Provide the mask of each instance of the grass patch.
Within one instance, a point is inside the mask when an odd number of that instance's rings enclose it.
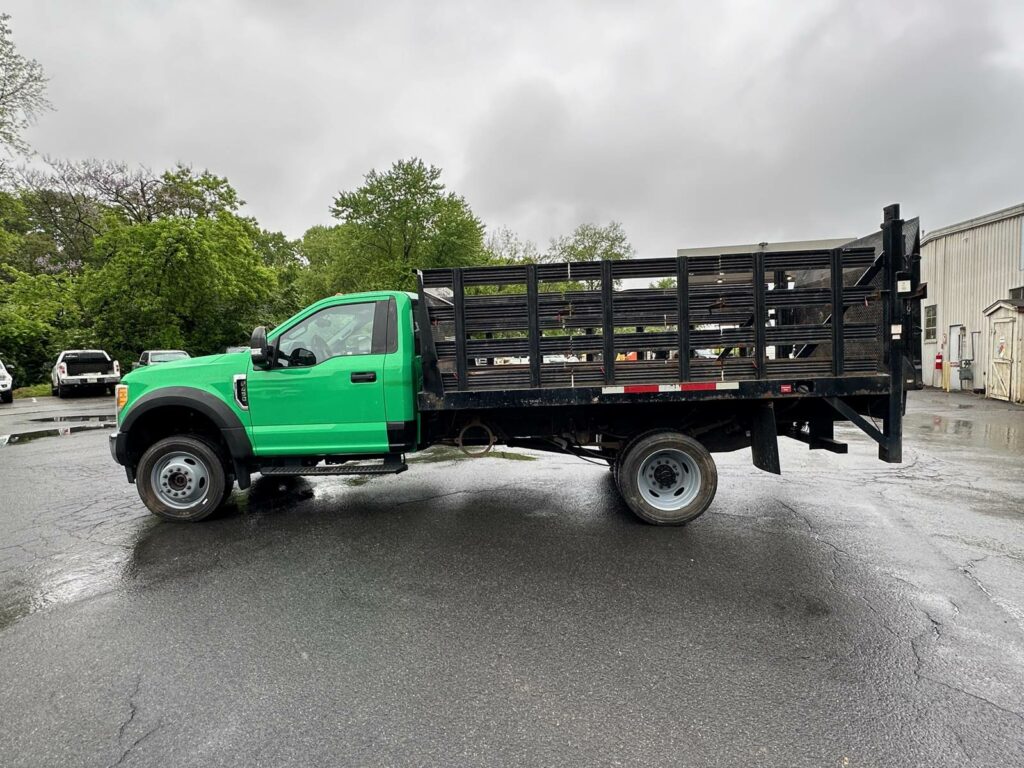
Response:
[[[50,396],[51,392],[51,385],[46,382],[41,384],[16,388],[13,392],[13,397],[17,399]]]

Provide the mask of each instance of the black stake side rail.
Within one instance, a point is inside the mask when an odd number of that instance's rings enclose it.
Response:
[[[906,387],[917,385],[906,346],[918,330],[919,240],[915,234],[909,259],[898,204],[885,208],[880,243],[868,244],[870,237],[840,249],[741,253],[608,262],[537,264],[426,270],[419,273],[418,315],[424,362],[424,390],[418,399],[422,411],[467,410],[528,406],[720,399],[822,398],[840,418],[851,420],[878,442],[880,459],[900,462],[902,423]],[[888,405],[881,430],[867,423],[844,399],[861,395],[887,395]],[[617,280],[676,278],[675,289],[616,290]],[[779,288],[779,276],[795,273],[825,276],[795,289],[768,290],[769,279]],[[617,361],[619,353],[673,350],[686,350],[674,359]],[[711,361],[694,355],[698,349],[735,347],[741,356]],[[528,357],[528,365],[472,365],[474,358]],[[543,291],[543,284],[573,282],[595,284],[596,290]],[[544,355],[579,355],[581,361],[558,364],[544,363]],[[869,322],[843,317],[851,307],[869,307]],[[473,293],[478,286],[516,286],[510,291],[494,294]],[[809,310],[820,313],[815,322],[789,322],[790,317]],[[450,300],[429,298],[428,288],[450,288]],[[796,351],[794,357],[769,358],[767,347]],[[849,286],[843,278],[847,269],[860,275]],[[435,340],[434,329],[453,327],[450,340],[444,332]],[[831,437],[818,431],[811,440],[826,444]],[[860,354],[847,354],[850,344],[860,345]]]

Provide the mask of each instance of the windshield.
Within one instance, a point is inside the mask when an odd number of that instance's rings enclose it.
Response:
[[[150,355],[150,362],[154,363],[169,362],[174,360],[185,359],[190,357],[189,353],[182,351],[161,351],[159,352],[152,352]]]

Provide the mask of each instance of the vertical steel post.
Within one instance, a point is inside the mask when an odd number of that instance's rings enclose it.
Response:
[[[468,390],[465,309],[465,300],[462,268],[454,268],[452,284],[455,321],[456,371],[459,391]]]
[[[787,273],[783,270],[776,270],[773,275],[774,291],[784,290],[788,290],[788,284],[785,278]],[[787,324],[788,319],[785,308],[777,306],[775,308],[775,326],[783,326]],[[777,358],[788,358],[793,350],[793,345],[778,345],[776,348],[776,354]]]
[[[902,423],[905,387],[904,376],[904,342],[906,335],[906,323],[903,310],[903,302],[898,295],[898,274],[905,266],[903,224],[898,203],[885,207],[882,228],[882,236],[884,256],[884,323],[883,332],[888,352],[889,394],[887,413],[883,421],[884,445],[879,446],[879,458],[889,463],[900,463],[902,459]]]
[[[613,302],[614,288],[612,273],[612,261],[603,260],[601,264],[602,323],[603,345],[603,364],[606,384],[615,384],[615,358]]]
[[[842,253],[840,249],[832,249],[830,254],[831,290],[832,312],[831,318],[832,340],[832,372],[834,376],[844,375],[845,363],[843,283]]]
[[[766,305],[766,290],[764,258],[764,252],[760,250],[753,253],[753,287],[754,309],[753,318],[755,351],[756,378],[761,379],[766,378],[766,326],[767,322]]]
[[[440,397],[443,393],[443,380],[438,368],[438,363],[432,325],[430,317],[427,296],[424,285],[422,270],[417,270],[417,283],[418,299],[416,313],[422,358],[423,382],[424,390]]]
[[[676,270],[677,286],[677,300],[678,320],[677,325],[679,357],[678,361],[679,373],[679,380],[684,383],[690,379],[690,354],[689,333],[690,329],[689,310],[689,300],[688,269],[686,256],[677,256]]]
[[[527,306],[528,316],[528,341],[531,388],[541,388],[541,367],[542,361],[540,339],[541,335],[539,318],[538,282],[536,265],[530,264],[526,267]]]

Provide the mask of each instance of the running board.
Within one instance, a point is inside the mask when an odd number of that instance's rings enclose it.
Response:
[[[350,475],[373,475],[396,474],[403,472],[408,469],[408,465],[402,460],[396,459],[374,464],[357,463],[338,465],[312,466],[313,467],[295,465],[287,466],[267,466],[260,469],[261,474],[265,476],[327,476]]]

